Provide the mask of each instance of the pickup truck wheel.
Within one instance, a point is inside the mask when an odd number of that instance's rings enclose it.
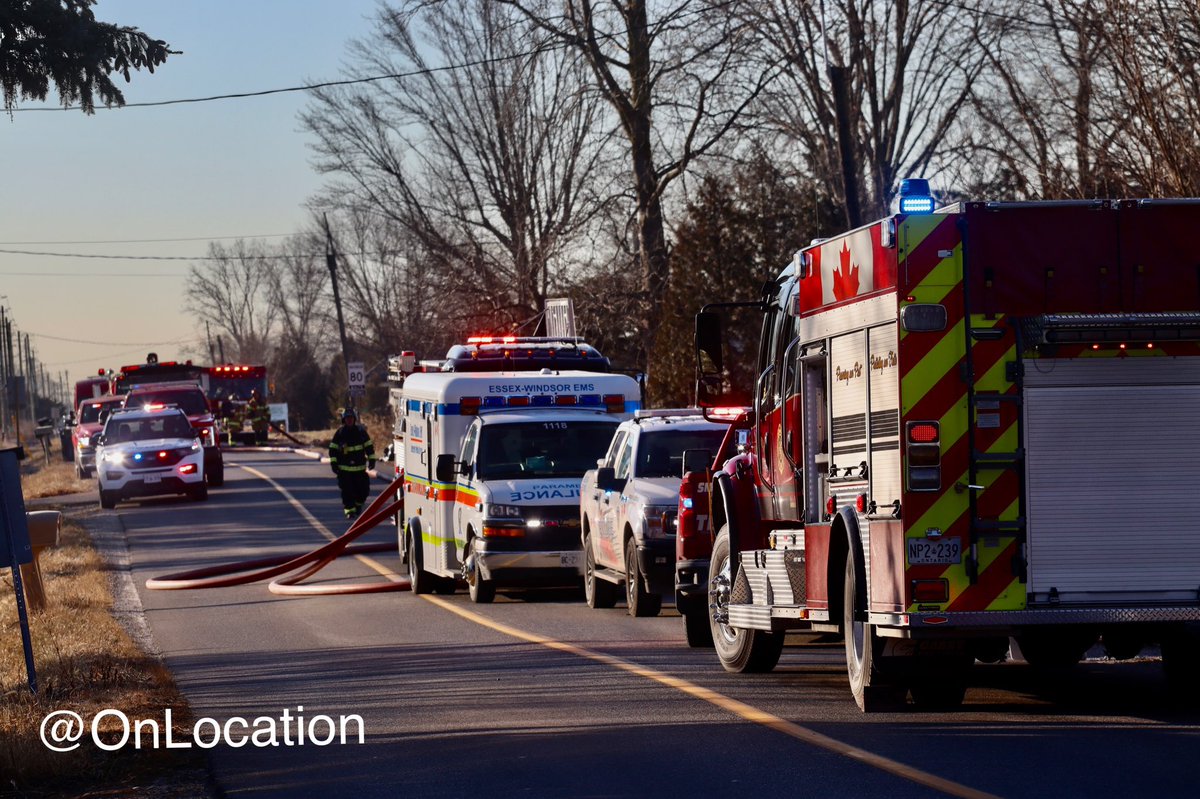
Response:
[[[594,609],[604,609],[614,607],[618,598],[616,586],[605,580],[597,578],[595,557],[592,547],[590,535],[584,535],[583,544],[585,560],[584,586],[585,600],[588,606]]]
[[[424,570],[422,554],[415,537],[410,529],[407,535],[407,554],[408,568],[411,590],[415,594],[430,594],[434,589],[436,580],[435,576]]]
[[[728,625],[728,606],[730,602],[734,577],[731,565],[728,525],[722,527],[715,541],[710,562],[709,580],[710,592],[709,614],[710,629],[715,649],[723,667],[728,671],[738,673],[766,673],[773,670],[781,655],[784,641],[784,635],[760,630],[734,628]]]
[[[625,550],[625,575],[627,606],[629,615],[636,617],[650,617],[657,616],[661,610],[662,600],[661,595],[645,591],[642,584],[642,575],[638,566],[636,545],[634,539],[626,539]]]
[[[496,591],[494,581],[483,579],[477,556],[475,552],[475,543],[476,539],[472,539],[471,546],[472,568],[467,580],[469,596],[472,602],[478,604],[488,604],[494,601]]]

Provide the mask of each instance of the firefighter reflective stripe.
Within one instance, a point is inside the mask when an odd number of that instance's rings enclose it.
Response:
[[[363,472],[367,470],[366,465],[338,465],[337,467],[340,471],[347,472]]]

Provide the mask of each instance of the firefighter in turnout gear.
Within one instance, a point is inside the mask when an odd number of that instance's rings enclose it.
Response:
[[[360,513],[370,492],[367,470],[375,467],[375,456],[373,443],[365,428],[357,423],[357,413],[351,408],[346,408],[342,414],[342,425],[335,434],[329,446],[330,465],[337,478],[346,518],[354,518]]]
[[[254,433],[255,443],[260,444],[266,444],[270,418],[270,411],[265,402],[263,402],[256,388],[252,393],[245,410],[245,419],[249,422]]]

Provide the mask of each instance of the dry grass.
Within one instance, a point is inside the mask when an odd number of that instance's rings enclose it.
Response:
[[[101,751],[87,741],[72,753],[54,753],[39,741],[40,721],[53,710],[73,710],[89,721],[95,711],[108,707],[123,710],[130,719],[147,718],[162,719],[165,708],[172,708],[177,739],[190,739],[190,711],[163,664],[142,652],[109,613],[112,603],[106,566],[78,522],[65,517],[59,548],[47,550],[40,559],[49,608],[29,617],[40,694],[34,698],[28,691],[12,577],[6,569],[0,584],[0,664],[0,793],[10,790],[29,796],[57,795],[111,788],[113,795],[139,795],[139,786],[177,769],[203,767],[194,750],[125,749],[111,753]]]
[[[22,488],[25,499],[42,498],[96,490],[96,479],[82,480],[77,479],[73,462],[67,462],[53,458],[48,466],[39,452],[22,463]]]

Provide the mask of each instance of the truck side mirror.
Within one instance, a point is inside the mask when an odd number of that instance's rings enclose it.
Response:
[[[698,448],[685,450],[683,454],[683,465],[682,470],[684,475],[690,472],[696,472],[707,471],[712,465],[714,457],[709,449]]]
[[[606,491],[615,491],[620,490],[621,486],[619,481],[615,478],[615,470],[611,467],[602,467],[597,470],[596,479],[597,488]]]
[[[438,455],[435,465],[435,479],[441,483],[448,483],[455,482],[457,472],[456,468],[455,455],[451,453]]]

